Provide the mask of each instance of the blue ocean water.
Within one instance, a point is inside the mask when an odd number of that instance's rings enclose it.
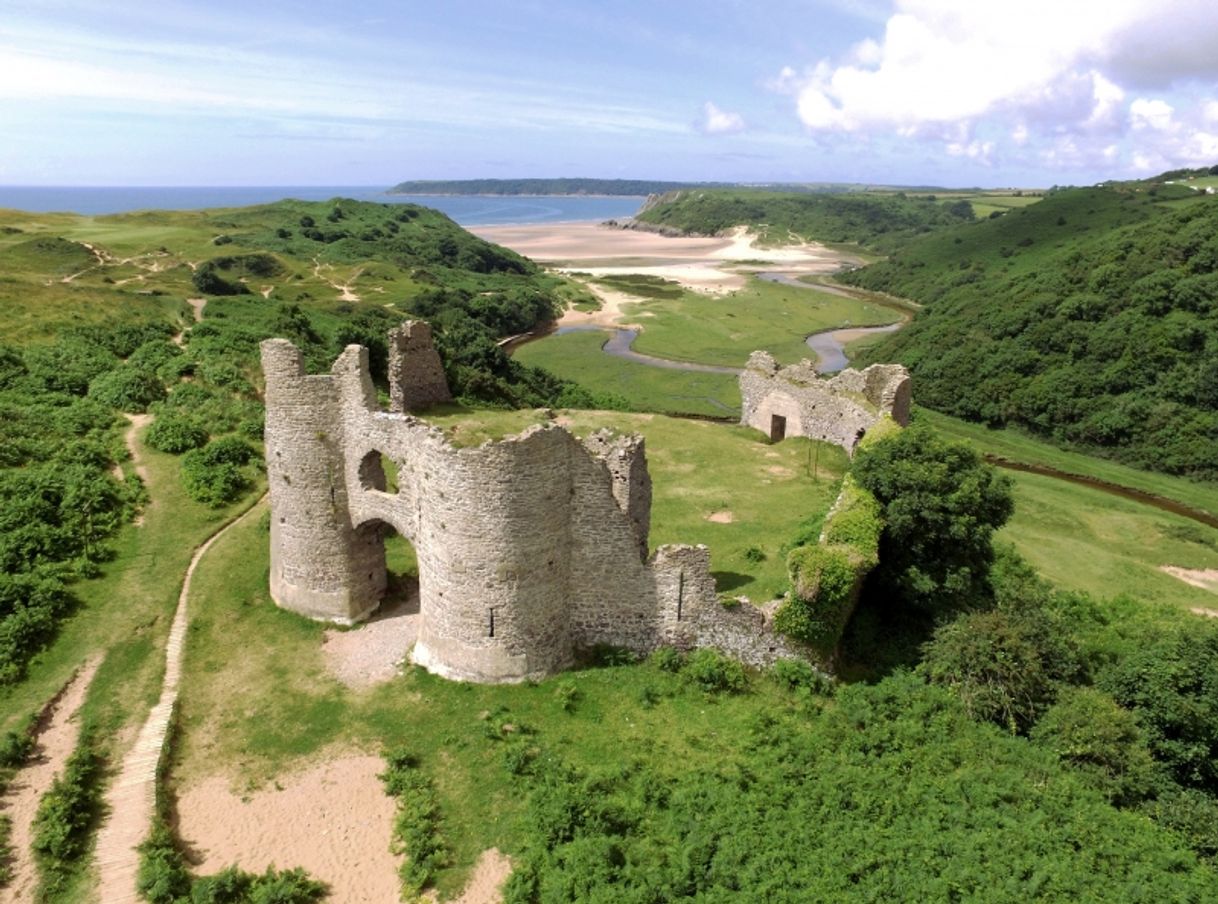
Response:
[[[192,187],[38,187],[0,186],[0,207],[35,212],[71,212],[88,215],[100,215],[152,209],[183,210],[254,205],[290,198],[305,200],[326,200],[336,197],[387,203],[414,203],[438,209],[463,226],[471,226],[602,220],[628,217],[637,211],[645,198],[633,196],[422,196],[386,194],[383,188],[364,186]]]

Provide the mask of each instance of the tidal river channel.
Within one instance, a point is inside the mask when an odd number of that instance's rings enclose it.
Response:
[[[678,361],[644,354],[634,351],[632,346],[639,333],[638,328],[611,328],[591,324],[561,327],[552,332],[523,337],[508,346],[509,350],[527,341],[574,332],[603,331],[610,335],[601,350],[613,356],[654,367],[693,372],[738,374],[742,368]],[[848,366],[849,361],[845,351],[845,344],[869,334],[896,332],[909,321],[906,314],[900,320],[887,325],[864,327],[843,326],[811,334],[804,341],[816,355],[818,372],[825,374],[839,372]],[[783,273],[768,272],[756,274],[759,279],[805,290],[818,291],[850,298],[859,297],[849,291],[835,286],[811,285]]]

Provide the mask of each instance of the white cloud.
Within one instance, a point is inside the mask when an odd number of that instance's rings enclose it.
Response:
[[[995,142],[974,140],[967,143],[951,142],[946,145],[945,149],[949,156],[960,157],[965,157],[986,163],[990,163],[995,147]]]
[[[1138,98],[1131,103],[1129,112],[1131,125],[1134,130],[1151,129],[1162,132],[1171,130],[1173,126],[1173,107],[1164,101],[1159,99]]]
[[[896,135],[929,143],[952,156],[987,162],[1004,147],[1063,163],[1120,159],[1141,169],[1151,161],[1183,162],[1203,155],[1218,122],[1218,100],[1186,101],[1200,89],[1213,99],[1218,91],[1218,4],[1196,0],[1168,0],[1157,4],[1136,0],[896,0],[881,37],[864,39],[836,60],[824,59],[800,72],[788,64],[768,87],[793,97],[798,117],[808,131],[824,136],[852,133]],[[987,128],[996,141],[960,137]],[[1174,132],[1174,148],[1155,137]]]
[[[746,128],[744,120],[738,113],[725,111],[721,109],[712,102],[708,101],[703,106],[703,115],[698,125],[699,130],[708,135],[737,133],[742,131]]]

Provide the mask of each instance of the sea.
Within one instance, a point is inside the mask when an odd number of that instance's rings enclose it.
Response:
[[[389,194],[382,187],[354,186],[186,187],[44,187],[0,186],[0,208],[36,212],[69,212],[86,215],[102,215],[144,210],[184,210],[264,204],[287,198],[316,201],[339,197],[386,203],[411,203],[438,209],[463,226],[477,226],[598,221],[631,217],[646,199],[638,196],[543,196],[407,195]]]

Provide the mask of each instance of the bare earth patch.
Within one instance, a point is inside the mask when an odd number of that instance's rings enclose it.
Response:
[[[322,645],[323,658],[329,671],[344,685],[354,688],[369,687],[392,679],[399,673],[400,667],[417,637],[418,627],[419,597],[416,588],[408,598],[386,605],[365,623],[352,630],[326,630]]]
[[[1192,586],[1213,592],[1218,593],[1218,569],[1187,569],[1175,566],[1166,565],[1160,566],[1160,570]]]
[[[732,512],[728,511],[719,511],[707,515],[706,520],[713,523],[718,523],[725,524],[734,522],[734,516]]]
[[[795,476],[795,471],[789,468],[775,465],[766,468],[766,472],[769,474],[780,477],[791,477]]]
[[[235,864],[248,871],[261,872],[271,866],[283,869],[299,866],[330,886],[330,900],[347,904],[383,904],[399,900],[398,860],[389,850],[395,806],[377,776],[384,768],[383,760],[376,756],[346,755],[276,779],[274,786],[243,795],[231,789],[227,776],[209,776],[178,794],[179,833],[188,850],[199,856],[194,871],[206,875]]]
[[[1195,614],[1211,618],[1218,618],[1218,610],[1211,609],[1203,607],[1193,607],[1189,610]]]
[[[38,735],[33,753],[27,764],[15,774],[0,802],[0,812],[11,820],[12,830],[10,838],[13,854],[11,866],[13,877],[9,884],[0,891],[0,901],[4,904],[33,901],[37,878],[31,850],[33,820],[42,796],[48,789],[75,747],[80,727],[73,718],[82,703],[100,660],[93,660],[82,666],[56,699],[47,708],[43,715],[43,726]]]
[[[449,904],[499,904],[503,901],[502,888],[513,868],[510,859],[496,848],[490,848],[482,853],[472,872],[466,887],[458,898],[452,900]]]

